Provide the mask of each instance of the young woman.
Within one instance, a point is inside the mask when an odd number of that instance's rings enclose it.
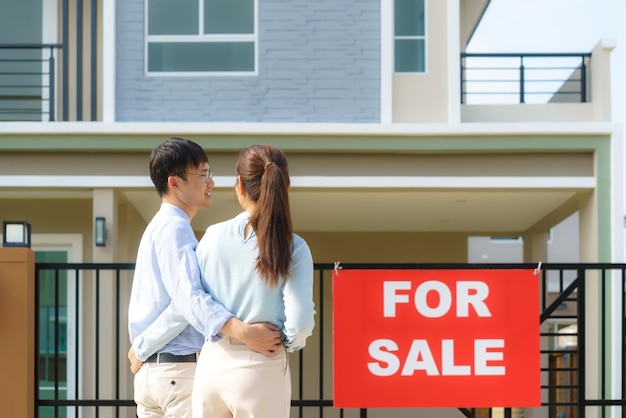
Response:
[[[236,166],[237,180],[235,191],[243,212],[234,218],[208,227],[196,250],[204,287],[210,292],[214,299],[245,323],[268,322],[281,329],[284,344],[272,358],[251,350],[245,344],[233,337],[225,337],[217,342],[205,342],[197,364],[192,400],[194,418],[207,417],[223,418],[238,417],[271,418],[288,417],[290,412],[291,382],[287,352],[298,350],[303,348],[314,327],[314,304],[312,298],[313,266],[311,253],[305,241],[293,232],[288,198],[289,178],[286,157],[280,150],[270,145],[255,145],[241,152]]]

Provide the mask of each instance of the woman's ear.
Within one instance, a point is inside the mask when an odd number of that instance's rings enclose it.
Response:
[[[236,182],[237,193],[243,195],[245,190],[243,184],[243,182],[240,176],[237,176],[237,184]]]

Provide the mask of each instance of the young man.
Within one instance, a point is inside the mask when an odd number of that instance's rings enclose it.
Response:
[[[191,417],[191,395],[197,355],[206,338],[215,341],[225,335],[238,338],[252,349],[271,357],[281,345],[280,332],[271,324],[243,324],[202,289],[199,269],[195,253],[197,241],[190,223],[199,209],[209,207],[212,202],[211,190],[214,184],[206,153],[197,143],[181,138],[169,138],[153,150],[150,159],[150,176],[162,201],[160,210],[149,223],[139,245],[128,314],[130,338],[132,345],[128,355],[135,378],[134,386],[138,417]],[[141,334],[149,328],[145,335]]]

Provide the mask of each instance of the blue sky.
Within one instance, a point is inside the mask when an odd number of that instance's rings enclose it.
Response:
[[[626,0],[491,0],[486,12],[468,47],[467,52],[590,52],[602,38],[614,38],[617,45],[611,54],[612,76],[612,118],[614,122],[626,123]]]

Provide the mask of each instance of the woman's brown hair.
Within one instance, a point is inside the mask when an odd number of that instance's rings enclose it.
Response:
[[[288,189],[290,184],[287,161],[282,151],[272,145],[254,145],[241,152],[237,164],[236,171],[242,182],[248,196],[256,205],[256,209],[250,218],[250,223],[257,237],[258,257],[256,261],[256,269],[269,286],[274,287],[278,284],[280,278],[286,278],[290,267],[293,237],[293,232],[288,195]]]

